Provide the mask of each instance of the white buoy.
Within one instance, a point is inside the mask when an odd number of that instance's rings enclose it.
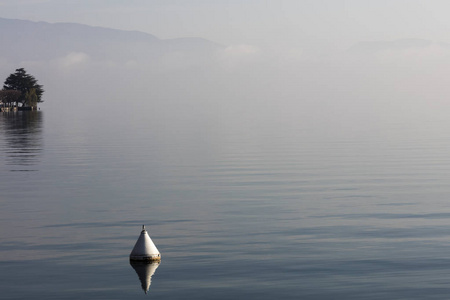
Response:
[[[130,255],[130,261],[160,261],[161,257],[160,253],[153,242],[145,229],[145,225],[143,225],[141,233]]]

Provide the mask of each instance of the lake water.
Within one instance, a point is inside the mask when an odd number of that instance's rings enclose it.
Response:
[[[0,113],[0,299],[187,299],[448,299],[450,295],[450,141],[446,128],[434,124],[422,129],[401,123],[345,130],[331,124],[329,130],[313,131],[314,124],[304,125],[288,121],[284,123],[221,122],[206,118],[167,119],[135,109],[125,109],[118,114],[107,110]],[[160,266],[131,266],[128,257],[144,223],[162,255]],[[152,273],[151,285],[146,296],[139,281]]]

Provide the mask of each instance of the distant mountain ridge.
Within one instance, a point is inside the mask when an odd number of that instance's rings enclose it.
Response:
[[[424,39],[410,38],[412,39],[400,39],[388,41],[363,41],[356,44],[347,51],[352,54],[373,54],[381,51],[396,50],[415,49],[419,49],[429,47],[433,45],[433,41]],[[440,46],[448,46],[443,43],[439,43]]]
[[[139,61],[157,58],[168,53],[182,53],[186,55],[205,56],[211,55],[216,51],[224,48],[222,45],[200,38],[160,39],[151,34],[135,31],[128,31],[84,25],[75,23],[58,23],[36,22],[23,20],[0,18],[0,38],[2,45],[0,49],[0,57],[16,63],[23,61],[50,60],[65,56],[71,53],[83,53],[96,60],[128,61],[133,60]]]

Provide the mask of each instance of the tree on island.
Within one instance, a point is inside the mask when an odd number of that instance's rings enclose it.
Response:
[[[22,107],[36,107],[38,103],[44,102],[41,98],[44,91],[42,85],[38,84],[36,79],[31,75],[26,73],[25,68],[19,68],[5,80],[3,87],[3,91],[19,91],[20,95],[16,101],[17,104],[20,103]]]
[[[21,96],[21,92],[20,91],[12,90],[0,90],[0,103],[2,103],[4,107],[11,107],[15,105],[13,104],[17,104],[17,102],[20,96]]]

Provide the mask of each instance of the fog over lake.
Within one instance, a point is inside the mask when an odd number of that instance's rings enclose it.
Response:
[[[147,33],[76,24],[40,23],[0,17],[0,37],[10,40],[14,32],[29,38],[0,46],[0,78],[5,78],[21,66],[38,79],[45,91],[39,111],[0,113],[0,270],[0,299],[136,299],[144,297],[166,299],[446,299],[450,292],[449,217],[449,103],[450,47],[436,35],[350,41],[339,31],[342,42],[335,48],[326,43],[298,51],[248,43],[229,45],[205,38],[163,38]],[[160,265],[130,265],[129,255],[144,223],[162,256]],[[33,52],[26,44],[35,44]]]

